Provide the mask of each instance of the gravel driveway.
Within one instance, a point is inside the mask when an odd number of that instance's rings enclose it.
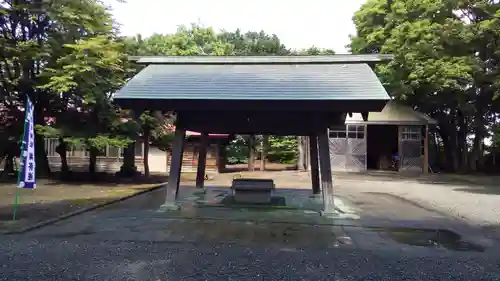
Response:
[[[405,199],[426,208],[439,211],[444,214],[464,220],[473,225],[486,226],[495,226],[500,225],[500,186],[495,186],[496,178],[464,177],[452,177],[445,175],[413,176],[406,176],[398,174],[380,174],[382,175],[340,173],[334,175],[334,183],[335,193],[339,195],[347,194],[354,197],[358,194],[369,192],[388,194]],[[245,177],[264,178],[273,178],[277,187],[287,187],[310,188],[311,184],[309,173],[296,171],[264,172],[257,171],[240,173]],[[215,175],[214,181],[210,184],[229,185],[235,173]]]
[[[3,265],[0,272],[0,280],[35,280],[40,281],[65,280],[129,280],[154,281],[239,280],[309,280],[313,281],[382,280],[454,280],[499,280],[498,255],[473,255],[458,253],[452,256],[414,256],[411,252],[391,251],[374,252],[351,249],[307,249],[295,251],[273,247],[255,246],[249,247],[227,244],[153,243],[148,242],[87,240],[77,238],[32,240],[20,238],[7,239],[3,238],[0,242],[0,261]]]
[[[211,231],[186,223],[189,228],[172,239],[172,228],[164,214],[155,211],[163,199],[163,193],[159,190],[146,196],[93,212],[24,235],[0,237],[0,280],[150,280],[154,281],[207,280],[327,280],[335,281],[366,280],[500,280],[499,252],[495,246],[483,252],[453,251],[438,248],[418,247],[396,242],[374,232],[356,227],[342,228],[346,232],[338,234],[336,226],[331,228],[333,236],[325,232],[328,226],[315,226],[303,232],[302,240],[293,240],[301,228],[297,226],[286,234],[277,227],[265,227],[268,238],[262,238],[262,229],[244,222],[247,228],[256,228],[250,239],[240,234],[223,231],[214,232],[214,228],[231,228],[230,223],[223,221],[217,226],[214,222],[202,224]],[[492,206],[497,195],[487,195],[456,190],[451,185],[425,184],[413,181],[368,180],[337,178],[335,182],[337,194],[353,197],[358,201],[369,200],[372,193],[390,194],[453,214],[457,210],[462,211],[473,205],[469,198],[487,198],[483,201],[474,202],[475,206]],[[275,178],[278,186],[308,186],[308,173],[284,172],[280,173],[265,173],[260,176]],[[402,216],[417,216],[416,208],[399,209],[387,203],[383,206],[388,209],[398,209]],[[197,233],[209,235],[207,239],[185,239]],[[317,247],[331,242],[335,238],[345,242],[326,247]],[[229,241],[230,235],[241,243],[223,243],[224,238]],[[395,216],[394,211],[380,210],[386,216]],[[490,220],[494,218],[491,210],[482,212],[489,215]],[[282,232],[284,236],[275,236],[277,230]],[[182,230],[178,223],[176,229]]]
[[[409,180],[405,181],[393,180],[365,180],[347,179],[341,178],[336,181],[338,192],[343,193],[349,193],[372,192],[389,194],[397,196],[413,202],[427,208],[437,210],[451,216],[460,218],[472,224],[483,226],[500,224],[500,195],[493,192],[486,192],[488,187],[460,185],[456,184],[424,183]]]

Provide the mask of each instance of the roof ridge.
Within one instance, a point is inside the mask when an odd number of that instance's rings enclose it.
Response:
[[[303,64],[318,63],[335,64],[358,63],[375,63],[392,60],[394,55],[388,54],[337,54],[335,55],[299,56],[205,56],[207,55],[199,56],[130,56],[129,60],[134,61],[140,64]]]

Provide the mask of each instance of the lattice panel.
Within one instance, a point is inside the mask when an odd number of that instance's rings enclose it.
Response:
[[[341,170],[345,170],[346,164],[346,153],[347,143],[345,138],[330,138],[329,141],[329,147],[331,164],[332,170],[338,171]]]
[[[365,159],[366,159],[364,155],[348,155],[346,158],[346,169],[349,171],[356,171],[354,172],[364,171],[365,169]]]
[[[353,139],[349,138],[347,141],[346,165],[346,169],[350,171],[364,171],[366,167],[365,163],[366,161],[366,143],[365,139]]]
[[[353,155],[363,155],[363,157],[366,153],[366,143],[365,139],[353,139],[349,138],[348,140],[347,138],[347,153]]]
[[[421,141],[403,141],[402,144],[401,166],[401,170],[406,171],[422,171],[424,158],[421,152]]]
[[[413,158],[409,158],[403,159],[402,165],[401,168],[402,171],[422,171],[423,167],[423,163],[424,159],[423,157],[415,157]]]

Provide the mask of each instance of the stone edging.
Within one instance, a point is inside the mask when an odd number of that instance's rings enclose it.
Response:
[[[12,231],[8,231],[4,233],[0,233],[4,235],[21,234],[35,230],[70,218],[78,215],[98,209],[110,205],[121,202],[126,200],[146,193],[151,192],[160,188],[165,187],[166,183],[162,183],[154,186],[129,195],[112,200],[102,203],[94,205],[59,216],[55,218],[50,219],[25,227],[20,230]]]

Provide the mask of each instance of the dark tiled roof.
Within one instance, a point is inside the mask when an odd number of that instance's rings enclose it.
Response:
[[[134,77],[119,91],[115,94],[114,99],[153,99],[176,100],[182,99],[201,100],[361,100],[389,100],[389,96],[371,68],[366,64],[362,63],[354,64],[334,64],[318,63],[316,64],[153,64],[149,65]]]

